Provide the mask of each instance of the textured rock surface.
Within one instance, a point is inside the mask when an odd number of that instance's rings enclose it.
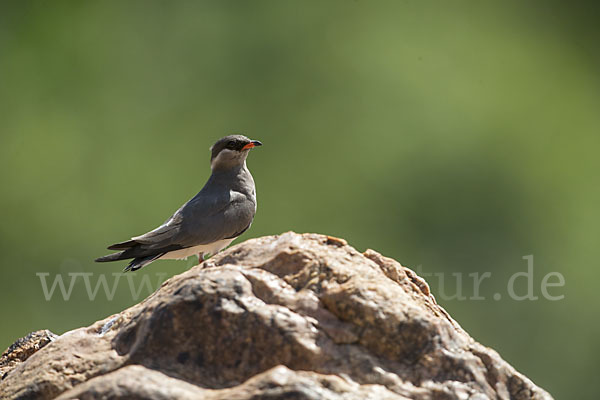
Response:
[[[4,376],[0,384],[0,398],[69,399],[120,398],[143,399],[185,399],[189,398],[226,399],[284,398],[295,399],[552,399],[549,395],[502,360],[496,352],[475,342],[435,301],[425,281],[395,261],[370,250],[361,254],[340,239],[320,235],[287,233],[282,235],[248,240],[165,282],[159,290],[139,304],[86,328],[77,329],[58,337],[25,360],[6,365],[0,363]]]
[[[33,332],[24,337],[19,339],[14,343],[4,352],[0,358],[0,379],[4,377],[7,373],[21,363],[27,360],[32,355],[40,349],[58,337],[48,330],[42,330]]]

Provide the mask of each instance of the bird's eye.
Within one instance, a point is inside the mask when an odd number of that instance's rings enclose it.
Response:
[[[235,142],[233,141],[229,141],[226,146],[227,149],[234,149],[235,147]]]

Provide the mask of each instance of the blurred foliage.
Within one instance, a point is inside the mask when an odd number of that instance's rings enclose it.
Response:
[[[439,300],[464,328],[558,398],[595,399],[598,393],[599,319],[598,283],[600,98],[599,12],[595,2],[522,1],[360,1],[176,1],[118,1],[84,2],[4,1],[0,6],[0,195],[1,348],[32,330],[47,328],[58,334],[96,321],[134,303],[126,285],[120,285],[112,302],[101,296],[91,302],[79,284],[68,302],[57,296],[46,303],[36,273],[120,272],[124,264],[93,264],[107,245],[153,228],[202,187],[209,174],[208,148],[219,136],[240,131],[266,145],[252,152],[248,162],[258,186],[259,209],[255,222],[243,239],[291,230],[325,233],[343,237],[360,250],[372,248],[423,271],[450,273],[493,272],[479,291],[486,301]],[[566,296],[560,301],[493,300],[492,294],[505,291],[509,276],[526,268],[523,255],[534,254],[536,295],[543,275],[556,270],[565,276],[566,286],[552,291]],[[177,274],[193,262],[159,261],[137,275]],[[453,283],[449,278],[444,289],[450,294]],[[431,278],[433,293],[441,290]]]

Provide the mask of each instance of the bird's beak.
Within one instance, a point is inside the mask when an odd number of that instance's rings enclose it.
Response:
[[[253,140],[242,148],[242,150],[245,150],[253,148],[258,146],[262,146],[262,144],[261,142],[257,140]]]

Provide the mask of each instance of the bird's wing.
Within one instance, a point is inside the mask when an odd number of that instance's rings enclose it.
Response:
[[[180,209],[164,223],[160,226],[151,231],[139,236],[132,237],[131,242],[144,245],[145,248],[151,249],[155,249],[167,246],[167,245],[172,244],[172,239],[177,236],[181,229],[182,217]]]
[[[181,240],[181,244],[189,246],[212,243],[219,240],[237,237],[248,228],[252,221],[256,210],[255,202],[245,195],[239,192],[229,190],[224,197],[213,197],[208,207],[203,199],[196,202],[190,201],[189,205],[182,209],[182,219]]]
[[[158,251],[164,248],[176,246],[182,248],[211,243],[222,239],[235,237],[242,233],[251,224],[255,211],[255,204],[244,195],[238,192],[229,191],[224,193],[207,195],[201,192],[183,206],[161,226],[143,235],[131,238],[135,243],[140,244],[143,249]]]

